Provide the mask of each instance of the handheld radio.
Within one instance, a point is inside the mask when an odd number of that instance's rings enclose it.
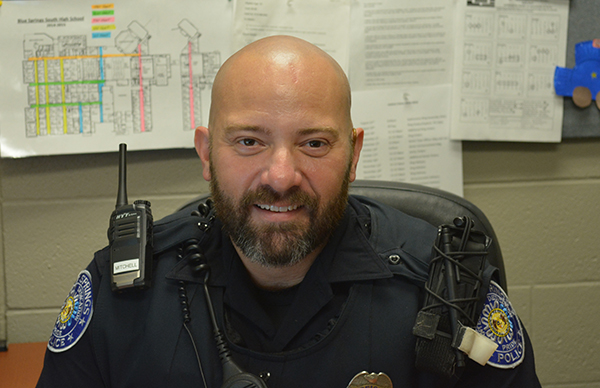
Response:
[[[111,287],[113,291],[121,291],[125,289],[142,289],[150,287],[152,278],[153,234],[152,230],[153,220],[149,201],[137,200],[132,204],[128,204],[126,186],[126,144],[122,143],[119,147],[119,179],[116,206],[111,215],[108,233],[110,255],[111,277]]]

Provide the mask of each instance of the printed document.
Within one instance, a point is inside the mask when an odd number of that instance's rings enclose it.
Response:
[[[395,87],[449,84],[452,80],[453,47],[455,43],[453,37],[454,12],[456,8],[455,1],[441,0],[361,0],[353,3],[351,17],[351,54],[350,80],[353,90],[368,90]]]
[[[556,66],[565,66],[569,0],[466,0],[459,3],[455,60],[451,139],[476,140],[557,142],[561,140],[563,109],[563,98],[554,94],[553,79]]]
[[[399,181],[424,185],[445,190],[462,196],[463,190],[461,142],[449,140],[451,85],[434,86],[353,92],[353,105],[352,109],[353,125],[365,129],[364,144],[358,165],[357,178],[364,179]],[[432,111],[431,107],[437,108]]]
[[[236,0],[234,8],[233,52],[252,42],[267,36],[278,35],[291,35],[303,39],[316,45],[332,56],[347,73],[348,71],[349,49],[349,40],[348,36],[350,15],[350,6],[348,0]]]

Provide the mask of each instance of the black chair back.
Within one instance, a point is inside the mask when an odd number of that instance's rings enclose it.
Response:
[[[452,224],[454,218],[466,215],[473,219],[475,224],[474,229],[481,231],[492,239],[492,244],[488,253],[488,259],[491,264],[499,269],[499,276],[498,280],[503,289],[507,289],[505,270],[501,251],[499,243],[491,224],[483,212],[477,207],[466,199],[445,191],[420,185],[398,182],[366,180],[356,180],[350,186],[350,194],[365,196],[393,207],[407,214],[424,220],[437,227],[443,224]]]

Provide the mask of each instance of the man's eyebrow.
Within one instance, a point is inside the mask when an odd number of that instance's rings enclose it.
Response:
[[[332,136],[336,141],[340,136],[340,131],[334,128],[330,127],[317,127],[315,128],[308,128],[300,130],[299,133],[300,135],[304,136],[322,133],[330,134],[328,135]]]
[[[224,129],[225,133],[242,132],[240,131],[256,132],[268,134],[270,133],[270,130],[266,129],[262,127],[256,126],[237,125],[233,125],[225,128]]]

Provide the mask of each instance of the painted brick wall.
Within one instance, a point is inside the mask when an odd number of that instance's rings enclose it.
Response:
[[[465,197],[473,202],[487,214],[495,228],[504,253],[511,299],[532,337],[539,375],[545,388],[600,388],[600,359],[594,350],[600,348],[600,335],[596,327],[600,318],[600,242],[596,228],[600,220],[600,140],[572,140],[557,144],[536,144],[463,142]],[[0,241],[3,247],[0,259],[0,340],[7,339],[9,343],[43,341],[47,339],[59,308],[78,273],[91,260],[93,252],[107,244],[106,231],[110,214],[114,207],[117,188],[117,153],[105,154],[39,157],[16,160],[0,160],[2,235]],[[209,189],[201,177],[200,163],[193,150],[129,152],[128,187],[129,200],[150,199],[155,219],[165,216],[182,203]]]

